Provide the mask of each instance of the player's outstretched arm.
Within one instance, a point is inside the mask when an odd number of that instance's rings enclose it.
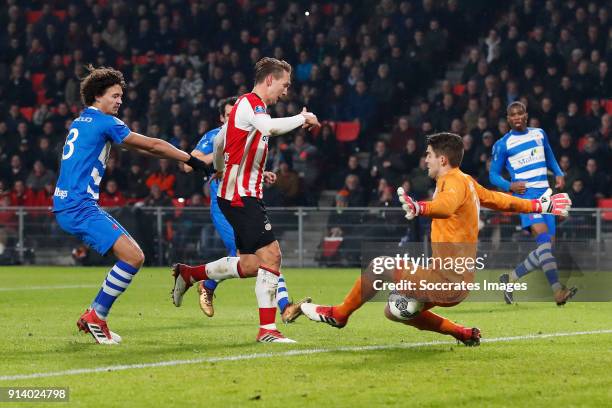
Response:
[[[131,149],[160,158],[167,158],[183,162],[197,170],[207,170],[207,165],[199,159],[175,147],[169,143],[163,140],[155,138],[151,138],[134,132],[131,132],[123,141],[122,145],[127,148]]]
[[[506,194],[489,190],[483,187],[474,180],[470,179],[474,186],[481,204],[484,207],[499,211],[526,213],[547,213],[559,216],[567,216],[572,203],[569,197],[566,193],[552,195],[552,190],[548,189],[540,199],[523,199]]]
[[[267,114],[258,113],[252,116],[252,125],[264,135],[277,136],[284,134],[298,127],[303,126],[309,128],[316,127],[320,127],[317,116],[303,108],[303,111],[299,114],[294,116],[281,118],[272,118]]]

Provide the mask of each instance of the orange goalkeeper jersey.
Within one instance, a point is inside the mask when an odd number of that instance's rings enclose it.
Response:
[[[432,218],[431,243],[477,243],[480,206],[501,211],[529,213],[533,212],[531,200],[522,199],[506,194],[489,190],[481,186],[471,177],[462,172],[458,168],[454,168],[444,175],[438,178],[434,195],[432,201],[418,202],[422,207],[422,214]]]

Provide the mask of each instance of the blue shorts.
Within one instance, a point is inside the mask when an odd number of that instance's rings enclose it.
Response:
[[[88,204],[88,205],[55,213],[56,219],[61,228],[68,233],[77,236],[83,241],[102,255],[106,255],[120,236],[123,235],[130,237],[129,233],[111,216],[103,210],[96,204]]]
[[[236,256],[237,253],[235,235],[233,229],[221,211],[218,204],[217,198],[218,182],[217,180],[213,180],[210,185],[211,195],[210,211],[213,224],[222,241],[228,252],[228,256]]]
[[[555,236],[556,228],[555,216],[551,214],[543,214],[531,213],[529,214],[520,214],[521,223],[522,229],[529,229],[533,224],[544,223],[547,225],[549,234]]]

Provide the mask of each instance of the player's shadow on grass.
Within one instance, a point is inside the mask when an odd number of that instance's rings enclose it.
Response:
[[[355,360],[359,360],[359,365],[369,370],[374,370],[379,369],[383,371],[389,370],[389,363],[393,365],[424,361],[430,362],[438,360],[443,361],[447,361],[449,353],[456,353],[460,349],[468,349],[462,345],[439,344],[435,345],[424,346],[402,349],[363,350],[358,353],[348,351],[335,354],[338,358],[332,360],[323,358],[318,363],[321,370],[324,370],[326,365],[331,369],[343,368],[347,370],[355,370]],[[324,357],[329,353],[323,353],[319,355]],[[348,359],[343,362],[344,358]]]

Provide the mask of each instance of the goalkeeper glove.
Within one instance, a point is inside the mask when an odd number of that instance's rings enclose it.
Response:
[[[406,213],[405,218],[409,220],[413,219],[417,216],[421,214],[422,210],[422,206],[416,201],[406,194],[403,188],[399,187],[397,190],[398,197],[403,209]]]
[[[532,204],[533,212],[538,213],[551,214],[559,216],[567,217],[572,204],[571,200],[568,195],[565,193],[556,194],[552,195],[552,190],[549,188],[539,199],[531,200]]]

